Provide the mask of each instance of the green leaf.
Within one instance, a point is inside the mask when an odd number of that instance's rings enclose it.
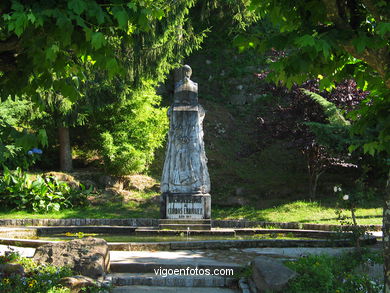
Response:
[[[114,10],[114,12],[113,10],[114,16],[117,20],[120,28],[128,30],[127,29],[128,19],[128,16],[125,10],[124,9]]]
[[[315,40],[313,36],[307,34],[303,36],[298,38],[295,40],[295,44],[299,46],[299,47],[314,46],[315,42]]]
[[[319,83],[319,86],[320,90],[325,90],[329,91],[334,87],[334,83],[332,83],[330,79],[326,77],[322,79],[321,79]]]
[[[135,13],[137,11],[137,7],[136,3],[132,2],[131,2],[127,4],[127,8],[128,7],[134,11]]]
[[[35,23],[36,19],[35,15],[33,13],[29,13],[27,16],[27,18],[33,25]]]
[[[374,142],[367,143],[363,145],[363,152],[366,153],[371,154],[369,155],[374,156],[376,151],[379,149],[379,142],[374,141]]]
[[[47,130],[41,129],[38,132],[38,136],[37,136],[39,141],[42,146],[48,146],[48,139],[46,131]]]
[[[163,10],[159,8],[155,8],[153,11],[153,15],[156,19],[161,20],[165,15],[165,14]]]
[[[3,14],[3,18],[6,22],[7,21],[11,20],[11,16],[8,14]]]
[[[73,76],[72,79],[73,82],[76,88],[79,88],[80,84],[79,79],[77,76]]]
[[[84,12],[84,11],[86,7],[86,2],[85,4],[84,0],[70,0],[68,3],[68,7],[69,9],[74,11],[75,13],[79,15]]]
[[[101,48],[106,42],[104,35],[100,32],[95,32],[92,34],[91,41],[92,47],[97,50]]]
[[[359,146],[357,145],[350,145],[348,148],[348,152],[351,153],[355,151],[355,150],[359,148]]]
[[[59,51],[59,49],[58,45],[54,44],[52,46],[45,50],[45,55],[47,60],[53,62],[56,58]]]
[[[24,10],[24,6],[18,2],[14,1],[11,2],[13,2],[11,8],[13,10],[18,11],[22,11]]]
[[[71,102],[75,102],[80,96],[79,92],[74,87],[70,85],[64,80],[55,80],[53,84],[54,89],[60,93],[65,97],[69,99]]]
[[[105,20],[105,15],[102,9],[97,3],[93,3],[93,6],[87,11],[89,12],[91,17],[95,17],[99,25],[103,24]]]
[[[119,66],[116,59],[114,58],[112,58],[108,60],[106,64],[106,68],[108,71],[109,77],[111,78],[116,74],[119,72]]]
[[[321,49],[323,53],[325,58],[327,59],[329,57],[330,53],[331,46],[330,45],[327,41],[323,40],[319,40],[318,42],[319,46]]]
[[[71,22],[71,20],[63,14],[60,14],[62,15],[58,17],[56,23],[57,26],[61,28],[66,27],[68,27],[72,25]]]
[[[388,22],[385,22],[378,24],[377,29],[376,28],[377,33],[383,37],[386,33],[390,32],[390,23]]]
[[[362,53],[367,46],[369,40],[366,35],[362,34],[359,34],[359,36],[353,40],[352,39],[352,43],[356,49],[358,53]]]
[[[27,25],[27,16],[23,12],[19,13],[19,12],[17,13],[13,13],[15,14],[11,17],[16,20],[12,23],[10,24],[13,24],[15,34],[19,37],[21,36],[21,35],[24,31]]]
[[[140,26],[142,30],[147,31],[149,28],[148,24],[149,22],[147,17],[148,13],[149,10],[145,9],[142,9],[142,11],[138,18],[138,23]]]

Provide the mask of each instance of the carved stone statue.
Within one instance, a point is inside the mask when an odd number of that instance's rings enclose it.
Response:
[[[167,209],[163,212],[169,214],[169,207],[165,206],[174,199],[175,203],[186,198],[187,206],[190,204],[192,199],[199,203],[206,199],[198,196],[207,196],[207,201],[210,202],[210,180],[208,171],[203,138],[203,129],[202,124],[205,114],[203,107],[198,104],[198,84],[190,80],[192,72],[190,66],[184,65],[181,69],[181,79],[176,83],[174,93],[174,102],[168,112],[170,123],[170,129],[168,135],[168,144],[161,183],[161,190],[163,197],[162,210]],[[183,212],[182,217],[178,216],[178,218],[190,218],[194,216],[189,215]],[[203,209],[201,218],[210,217],[203,214],[207,212]],[[168,200],[171,195],[171,201]],[[201,216],[195,216],[197,219]]]

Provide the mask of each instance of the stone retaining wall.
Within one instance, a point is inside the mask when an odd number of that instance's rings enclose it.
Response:
[[[313,230],[334,231],[340,227],[340,225],[326,224],[295,223],[292,222],[288,223],[271,222],[259,221],[235,220],[212,220],[212,227],[229,228],[245,228],[260,227],[264,228],[271,227],[285,229],[294,229]],[[372,231],[382,231],[382,225],[359,225],[359,227],[365,227]],[[348,230],[348,226],[345,226],[345,230]]]
[[[0,219],[0,226],[11,226],[15,227],[19,226],[121,226],[144,227],[157,227],[159,224],[159,219],[143,218],[129,218],[125,219]],[[319,224],[297,223],[283,223],[259,221],[235,220],[211,220],[211,224],[213,228],[248,228],[261,227],[263,228],[272,227],[284,229],[293,229],[316,230],[333,231],[340,227],[340,225]],[[369,225],[371,226],[364,225],[372,231],[381,231],[383,225]]]
[[[0,237],[3,238],[24,238],[33,237],[37,236],[37,230],[34,228],[30,229],[16,228],[2,228],[4,229],[0,229]]]
[[[158,219],[144,218],[113,219],[79,219],[76,218],[72,219],[0,219],[0,226],[11,226],[15,227],[22,226],[121,226],[144,227],[152,227],[158,226]]]
[[[124,251],[142,251],[146,250],[157,251],[161,251],[197,249],[215,249],[244,248],[287,247],[348,247],[352,246],[352,242],[347,240],[293,240],[264,239],[260,240],[217,240],[197,241],[165,242],[143,243],[108,243],[109,249],[111,250]],[[0,244],[7,245],[15,245],[27,247],[38,247],[48,243],[59,243],[55,241],[29,240],[23,239],[12,239],[0,238]],[[370,244],[374,244],[376,240],[372,238],[362,240],[362,243],[369,245]]]

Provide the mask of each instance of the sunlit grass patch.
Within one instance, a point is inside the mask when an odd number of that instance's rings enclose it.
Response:
[[[283,203],[271,208],[259,209],[249,206],[245,206],[237,208],[213,208],[213,218],[218,219],[244,219],[254,221],[285,222],[314,223],[339,224],[337,216],[335,212],[335,206],[323,205],[321,203],[314,201],[297,201],[289,203]],[[356,212],[358,224],[369,225],[378,224],[382,224],[382,207],[370,207],[368,208],[357,208]],[[344,214],[350,217],[350,212],[345,209]]]

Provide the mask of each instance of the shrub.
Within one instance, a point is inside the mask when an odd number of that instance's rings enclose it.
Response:
[[[69,292],[69,290],[59,285],[60,278],[71,276],[73,275],[72,271],[66,267],[60,267],[49,265],[40,265],[29,259],[20,257],[17,253],[8,253],[7,255],[0,257],[0,262],[4,263],[11,262],[16,262],[22,264],[25,270],[25,275],[23,276],[16,274],[3,274],[0,278],[0,292],[9,293],[26,293],[30,292],[34,293],[39,292]]]
[[[106,171],[112,174],[119,175],[124,175],[146,171],[153,160],[154,156],[154,151],[161,146],[168,128],[168,121],[166,115],[166,109],[158,108],[160,101],[160,97],[156,95],[154,89],[146,87],[141,90],[135,91],[128,90],[125,94],[126,98],[121,100],[114,104],[105,107],[101,109],[95,114],[97,127],[100,134],[100,141],[97,145],[98,151],[102,155]]]
[[[310,293],[314,292],[319,293],[325,292],[351,293],[364,292],[379,293],[382,289],[382,285],[370,280],[367,275],[354,273],[354,269],[360,264],[371,263],[373,259],[380,262],[377,256],[365,250],[360,250],[355,252],[333,257],[325,255],[311,255],[307,257],[303,257],[296,261],[291,261],[286,263],[289,267],[297,272],[298,276],[290,282],[287,293]]]
[[[18,168],[14,171],[10,171],[8,168],[4,167],[4,172],[2,176],[0,176],[0,202],[2,205],[11,209],[32,211],[37,212],[43,212],[58,211],[64,208],[70,208],[74,206],[81,206],[87,203],[86,197],[90,190],[86,190],[82,185],[81,190],[72,190],[66,183],[58,181],[55,177],[51,176],[45,177],[38,176],[33,180],[20,168]]]
[[[48,146],[48,141],[46,131],[43,129],[32,129],[29,125],[32,116],[34,116],[31,106],[28,101],[16,99],[16,100],[7,99],[0,102],[0,166],[4,164],[13,169],[17,167],[21,167],[24,169],[28,169],[35,161],[40,159],[40,153],[29,151],[33,148],[39,146]]]
[[[18,263],[23,266],[25,273],[24,275],[14,274],[4,274],[0,275],[0,292],[7,293],[44,293],[42,292],[51,293],[71,293],[70,289],[64,287],[60,284],[60,280],[65,277],[69,277],[75,275],[69,267],[59,267],[52,265],[44,265],[38,264],[31,259],[21,257],[18,253],[11,251],[6,251],[5,255],[0,257],[0,263]],[[108,288],[100,287],[89,287],[85,288],[81,288],[81,292],[105,292],[105,293],[109,292]]]

